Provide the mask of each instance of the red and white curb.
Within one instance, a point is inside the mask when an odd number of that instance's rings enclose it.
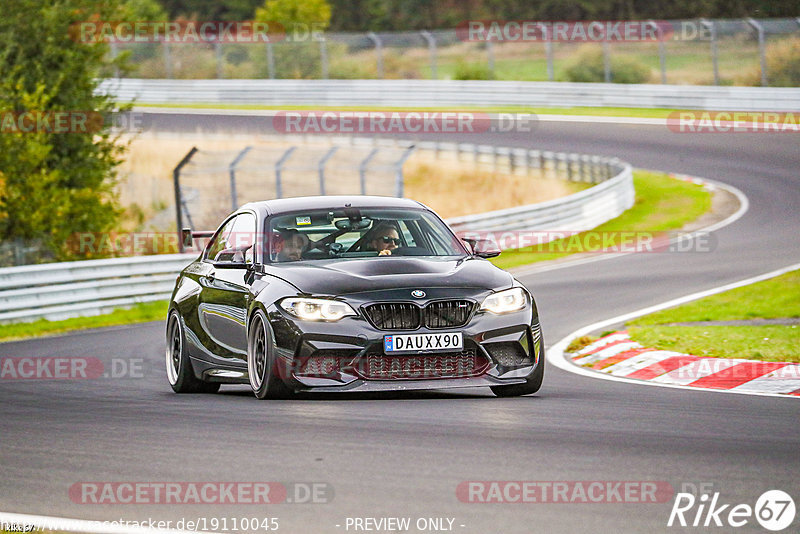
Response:
[[[547,350],[546,356],[549,364],[567,372],[587,377],[631,384],[712,392],[724,394],[736,393],[740,394],[788,398],[798,396],[775,392],[769,388],[776,383],[774,376],[761,375],[751,380],[746,388],[744,383],[730,389],[702,387],[702,381],[698,386],[686,385],[687,379],[671,381],[670,372],[676,370],[665,371],[651,378],[618,375],[582,366],[569,357],[566,349],[573,339],[622,324],[633,319],[702,298],[766,280],[800,269],[799,263],[753,277],[687,295],[587,325],[571,333],[557,342]],[[604,355],[611,357],[610,343],[614,341],[625,342],[624,338],[619,337],[606,344]],[[657,351],[647,351],[652,353],[644,357],[658,358],[665,354],[651,354]],[[644,349],[629,344],[628,349]],[[627,365],[633,365],[640,360],[631,360]],[[715,374],[713,366],[708,368],[712,370],[708,375]],[[741,363],[749,360],[732,360]],[[689,385],[700,378],[688,381]],[[643,360],[640,365],[648,366]],[[670,357],[680,354],[670,353]],[[791,372],[789,367],[784,373]],[[697,358],[690,355],[683,355],[692,358]],[[778,364],[785,367],[790,364]],[[661,377],[659,382],[654,379]],[[627,343],[634,343],[631,339]],[[800,375],[793,378],[800,379]],[[800,387],[799,383],[795,390]]]
[[[574,364],[602,373],[615,376],[667,384],[710,389],[730,390],[740,392],[783,394],[800,397],[800,365],[792,363],[703,357],[644,347],[631,339],[627,331],[620,331],[603,337],[570,356]]]

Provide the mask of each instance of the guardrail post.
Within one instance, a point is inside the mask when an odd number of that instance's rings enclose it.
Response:
[[[216,64],[216,75],[218,80],[224,78],[224,67],[223,62],[224,60],[222,50],[222,45],[220,41],[215,41],[214,45]]]
[[[236,156],[229,166],[230,185],[231,195],[232,211],[235,211],[238,207],[238,202],[236,184],[236,168],[241,161],[252,148],[252,146],[247,146]]]
[[[657,36],[659,52],[659,58],[661,78],[661,83],[666,85],[667,81],[666,74],[665,49],[665,45],[663,35],[663,30],[655,21],[651,20],[647,22],[655,31]]]
[[[370,162],[379,151],[379,148],[373,148],[367,156],[359,165],[359,172],[361,192],[362,195],[366,195],[366,171]]]
[[[377,66],[377,79],[384,79],[383,52],[383,48],[382,41],[378,35],[373,32],[368,32],[367,37],[374,43],[375,47]]]
[[[109,44],[110,44],[110,57],[112,62],[117,58],[118,54],[118,50],[116,41],[112,39]],[[114,67],[114,78],[120,78],[120,72],[119,67],[115,62]]]
[[[165,62],[165,74],[168,79],[174,78],[173,77],[171,57],[169,46],[169,43],[166,39],[162,41],[164,64]],[[179,227],[179,231],[181,230]]]
[[[405,162],[415,149],[415,145],[410,145],[401,156],[399,160],[394,164],[395,169],[396,185],[396,197],[402,197],[404,193],[403,166]]]
[[[275,79],[275,62],[274,55],[273,46],[272,42],[267,42],[266,45],[267,60],[268,74],[269,79]]]
[[[703,26],[709,30],[710,34],[710,41],[714,79],[714,85],[718,87],[720,80],[719,81],[718,59],[718,53],[716,35],[716,27],[713,21],[711,21],[704,19],[699,20]]]
[[[548,81],[553,81],[554,79],[553,48],[552,39],[547,25],[543,23],[538,23],[541,28],[545,45]]]
[[[276,198],[282,198],[282,173],[283,167],[297,147],[293,146],[284,152],[275,165],[276,191]]]
[[[747,21],[757,32],[759,48],[761,79],[761,85],[765,87],[768,86],[765,44],[765,32],[763,26],[753,18],[748,18]]]
[[[494,79],[495,68],[494,45],[492,39],[487,39],[486,44],[487,55],[488,63],[488,69]]]
[[[325,195],[325,166],[328,160],[335,154],[339,147],[334,146],[321,158],[318,164],[319,181],[320,189],[320,195]]]
[[[322,35],[319,41],[320,53],[321,71],[321,75],[322,79],[329,79],[329,67],[327,50],[326,39]]]
[[[425,30],[420,32],[420,33],[427,43],[429,48],[430,64],[431,73],[430,78],[436,80],[434,79],[438,79],[437,72],[437,47],[435,37],[429,31]]]
[[[192,147],[189,152],[185,155],[174,169],[173,172],[173,181],[176,210],[176,219],[179,247],[180,252],[184,253],[184,247],[180,235],[183,225],[182,214],[181,210],[183,205],[183,201],[180,186],[180,174],[181,170],[191,159],[198,150],[196,147]]]

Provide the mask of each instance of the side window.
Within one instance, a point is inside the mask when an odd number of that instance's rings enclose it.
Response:
[[[217,262],[221,252],[227,248],[228,238],[232,230],[236,218],[232,218],[226,222],[208,244],[206,251],[206,259]]]
[[[229,247],[236,251],[233,261],[238,262],[244,261],[249,264],[254,263],[254,257],[255,249],[254,245],[256,238],[256,220],[255,216],[249,213],[244,213],[236,217],[231,233],[228,237]]]
[[[406,246],[411,247],[417,247],[419,246],[415,240],[409,228],[409,224],[407,220],[402,220],[397,222],[401,230]]]
[[[226,222],[209,245],[207,251],[206,258],[215,262],[239,262],[254,263],[254,244],[256,237],[256,220],[253,214],[245,213],[237,216]]]

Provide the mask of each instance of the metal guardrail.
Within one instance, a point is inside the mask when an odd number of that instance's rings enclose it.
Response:
[[[169,80],[147,79],[111,79],[102,81],[99,90],[123,102],[189,104],[193,103],[216,104],[298,105],[333,106],[450,107],[458,106],[625,107],[746,111],[800,111],[800,88],[687,86],[638,84],[491,81],[417,80]]]
[[[123,306],[169,298],[174,287],[176,274],[194,258],[196,254],[174,254],[56,263],[14,267],[0,269],[0,323],[27,321],[42,318],[57,320],[84,315],[95,315]]]
[[[579,231],[592,228],[619,215],[634,204],[634,193],[631,165],[614,158],[481,145],[431,142],[416,142],[388,139],[343,138],[336,140],[353,145],[370,144],[416,146],[416,150],[453,151],[460,155],[468,154],[496,167],[503,164],[512,168],[527,168],[554,171],[570,180],[599,184],[572,195],[542,203],[454,218],[446,221],[453,230],[461,234],[472,231],[537,230]],[[40,319],[56,320],[83,315],[96,315],[122,306],[170,298],[176,274],[195,258],[197,254],[174,254],[34,265],[0,269],[0,324]]]
[[[517,207],[480,214],[448,219],[448,223],[455,232],[462,234],[470,232],[499,232],[522,230],[539,231],[543,230],[577,232],[590,229],[618,216],[634,205],[635,195],[631,166],[614,158],[597,158],[593,165],[601,165],[597,172],[584,161],[586,157],[573,154],[554,153],[550,159],[554,164],[576,169],[572,171],[578,173],[583,168],[582,180],[589,178],[588,173],[605,172],[613,177],[604,179],[600,183],[586,190],[561,198],[528,206]],[[520,157],[535,161],[525,150],[519,151],[513,150],[511,157]]]

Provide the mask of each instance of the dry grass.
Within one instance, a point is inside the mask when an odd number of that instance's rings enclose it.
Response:
[[[572,194],[586,186],[551,177],[543,177],[538,171],[530,175],[520,172],[513,174],[474,167],[472,163],[438,160],[427,154],[422,154],[417,158],[409,161],[405,168],[405,195],[425,203],[444,218],[479,213],[546,201]]]

